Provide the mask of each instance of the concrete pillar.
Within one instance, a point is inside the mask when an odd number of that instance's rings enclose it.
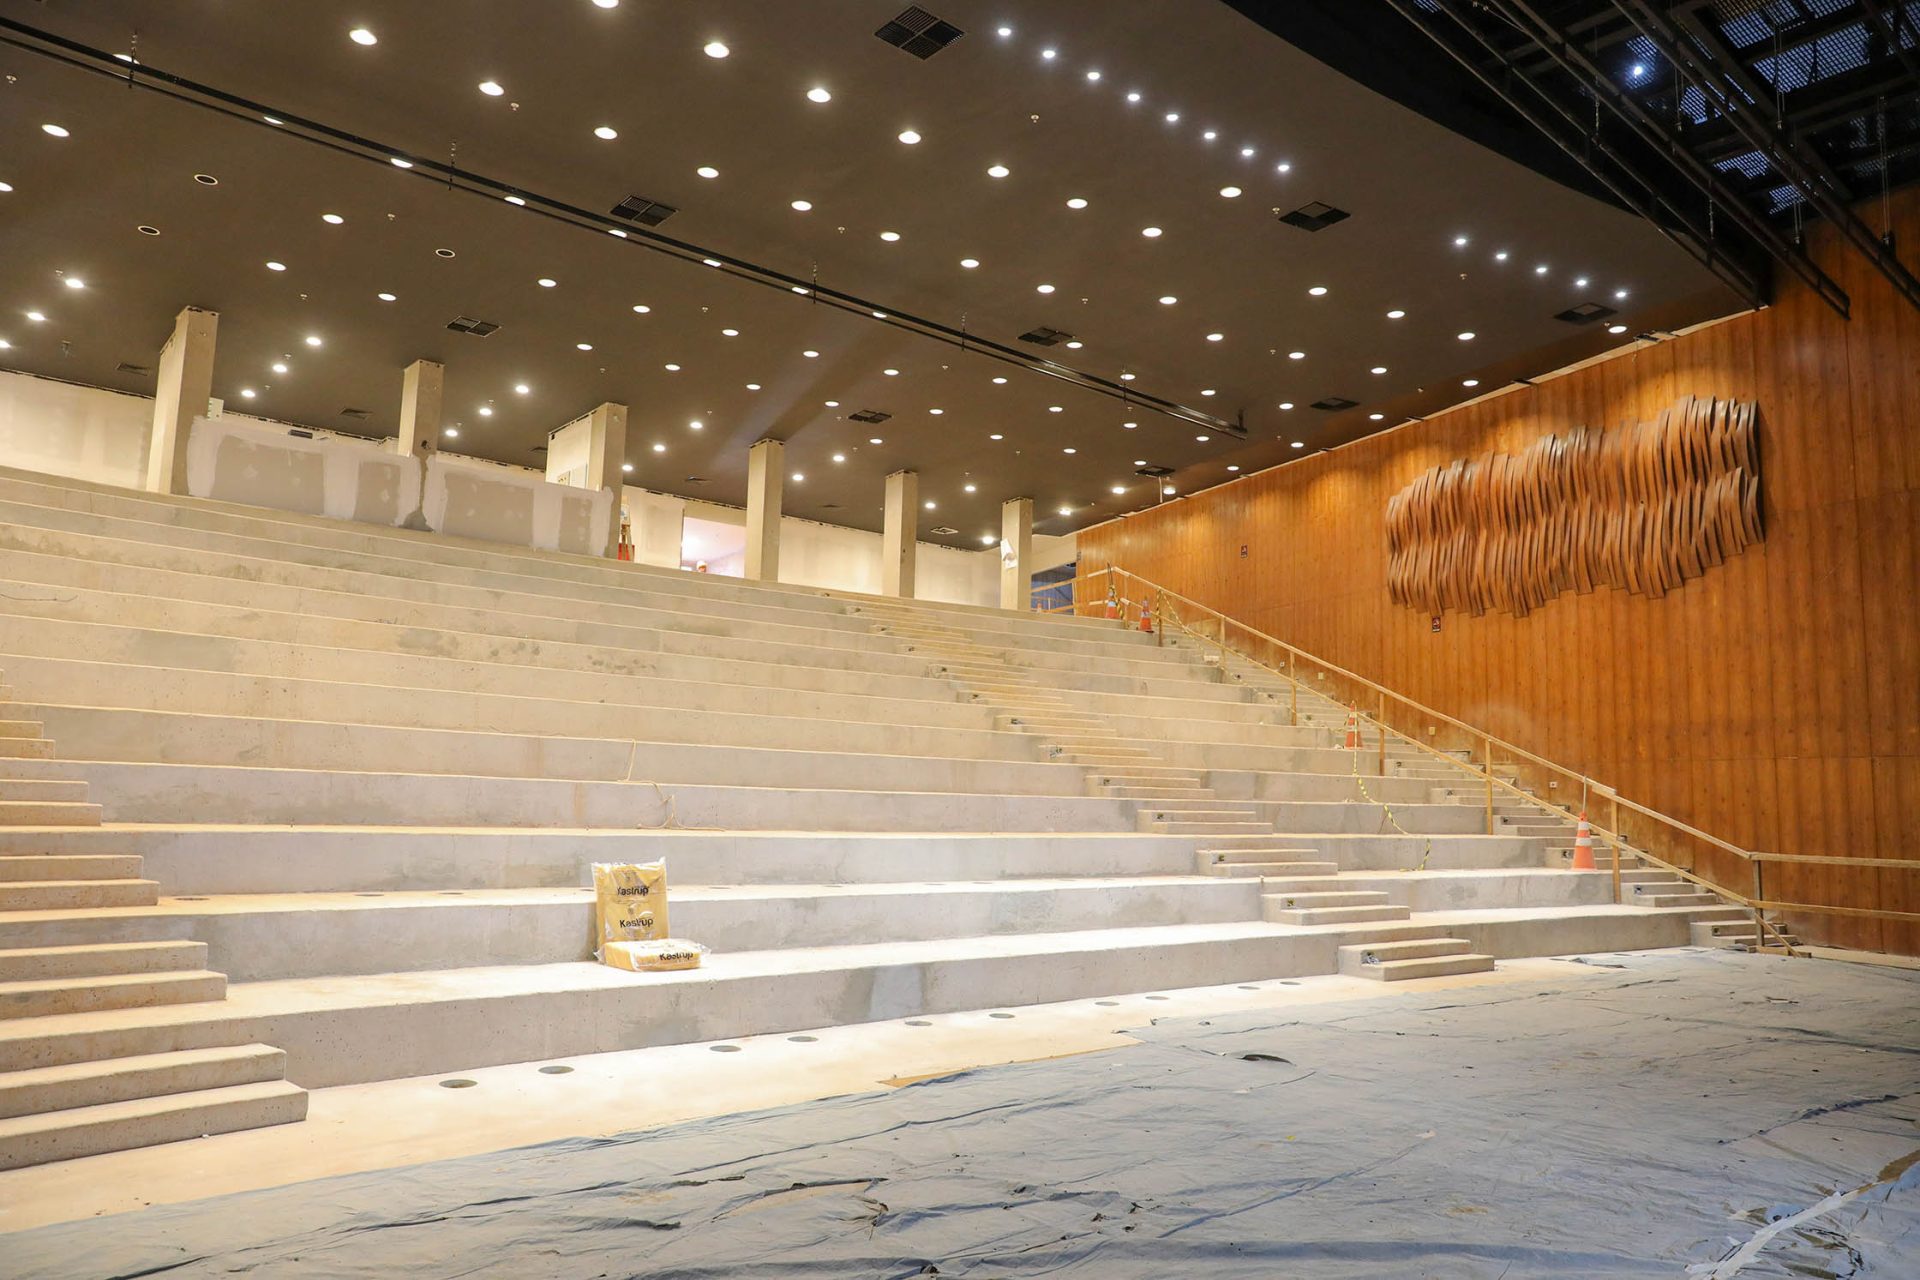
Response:
[[[398,435],[393,446],[396,453],[424,458],[437,447],[442,423],[444,380],[444,366],[435,362],[419,358],[407,366],[404,372]]]
[[[749,455],[747,522],[744,575],[747,579],[778,582],[779,545],[784,474],[784,443],[776,440],[764,439],[752,445]]]
[[[918,517],[917,472],[902,470],[886,476],[885,493],[881,593],[890,596],[913,598],[915,591],[915,563]]]
[[[622,499],[626,477],[624,466],[626,455],[628,408],[622,404],[607,402],[596,407],[588,416],[587,458],[583,487],[596,490],[609,489],[613,492],[606,555],[616,556],[620,533]]]
[[[155,401],[147,461],[146,488],[158,493],[185,493],[187,485],[186,451],[192,422],[208,411],[218,324],[216,312],[187,306],[177,315],[175,327],[159,355]]]
[[[1025,611],[1030,608],[1032,544],[1033,499],[1023,497],[1010,499],[1003,503],[1002,514],[1000,608]]]

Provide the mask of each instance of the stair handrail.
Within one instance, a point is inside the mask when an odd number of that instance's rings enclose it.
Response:
[[[1178,592],[1116,565],[1084,571],[1085,579],[1111,576],[1121,602],[1123,623],[1149,604],[1163,630],[1169,620],[1200,642],[1216,646],[1285,680],[1294,692],[1292,722],[1297,724],[1298,665],[1301,661],[1377,694],[1381,715],[1372,715],[1353,705],[1352,710],[1381,730],[1442,758],[1485,782],[1490,795],[1498,787],[1574,822],[1577,814],[1493,773],[1495,747],[1581,785],[1583,796],[1598,793],[1609,802],[1613,817],[1610,825],[1589,821],[1589,828],[1613,847],[1615,901],[1619,901],[1618,862],[1621,848],[1753,913],[1758,944],[1771,934],[1782,949],[1793,949],[1780,926],[1765,916],[1770,911],[1871,918],[1909,923],[1920,922],[1920,913],[1769,899],[1765,893],[1764,868],[1767,863],[1822,866],[1865,865],[1884,871],[1920,871],[1920,859],[1834,859],[1814,855],[1753,852],[1630,799],[1583,773],[1564,766],[1305,651]],[[1623,809],[1739,860],[1752,874],[1752,888],[1747,892],[1699,873],[1632,841],[1619,832],[1619,815]],[[1383,715],[1388,701],[1461,731],[1484,750],[1484,769],[1386,724]],[[1283,671],[1226,641],[1229,626],[1287,653],[1292,671]],[[1170,604],[1200,612],[1215,622],[1217,635],[1209,638],[1196,630]],[[1076,590],[1076,600],[1093,596]]]

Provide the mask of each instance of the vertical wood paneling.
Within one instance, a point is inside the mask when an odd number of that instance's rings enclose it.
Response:
[[[1807,854],[1920,858],[1920,720],[1920,315],[1822,227],[1813,249],[1852,293],[1853,320],[1843,320],[1789,279],[1773,306],[1747,316],[1082,533],[1081,563],[1129,568],[1418,699],[1620,788],[1622,793],[1748,847]],[[1759,403],[1765,541],[1659,600],[1610,589],[1563,595],[1527,617],[1446,615],[1441,633],[1386,598],[1386,500],[1422,471],[1461,456],[1516,451],[1547,432],[1649,419],[1687,393]],[[1769,870],[1770,885],[1787,894],[1920,912],[1920,877],[1865,867]],[[1806,937],[1920,954],[1920,927],[1822,917],[1796,922]],[[1894,224],[1907,257],[1920,242],[1920,189],[1896,198]],[[1879,228],[1879,205],[1862,212]]]

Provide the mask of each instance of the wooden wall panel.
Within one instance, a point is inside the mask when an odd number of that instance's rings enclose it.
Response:
[[[1114,563],[1190,595],[1283,639],[1614,786],[1627,795],[1750,848],[1812,854],[1920,859],[1920,716],[1920,314],[1821,226],[1812,248],[1853,296],[1853,319],[1843,320],[1789,278],[1770,308],[1084,532],[1079,541],[1084,570]],[[1427,469],[1459,458],[1520,450],[1544,434],[1651,420],[1685,394],[1758,403],[1765,539],[1657,600],[1609,588],[1560,595],[1527,616],[1447,614],[1437,635],[1426,618],[1387,600],[1386,500]],[[1920,912],[1920,875],[1835,866],[1778,871],[1779,892]],[[1825,916],[1796,922],[1806,936],[1845,945],[1920,953],[1920,928]],[[1895,227],[1907,259],[1920,244],[1920,188],[1896,196]],[[1862,213],[1878,229],[1878,202]]]

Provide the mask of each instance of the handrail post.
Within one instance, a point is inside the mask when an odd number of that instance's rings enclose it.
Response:
[[[1616,832],[1608,838],[1611,849],[1611,872],[1613,901],[1616,906],[1622,903],[1622,893],[1620,855],[1620,843]]]
[[[1386,697],[1384,691],[1380,691],[1378,702],[1378,713],[1379,745],[1377,774],[1382,777],[1386,777],[1387,737],[1387,729],[1385,720],[1386,710]]]
[[[1298,696],[1297,651],[1289,647],[1288,651],[1289,661],[1290,709],[1290,725],[1298,726]]]
[[[1766,926],[1764,914],[1761,904],[1764,900],[1763,879],[1763,862],[1756,857],[1752,860],[1753,874],[1753,912],[1755,927],[1755,950],[1764,950],[1766,946]]]
[[[1494,783],[1492,769],[1492,741],[1490,735],[1483,735],[1484,764],[1486,781],[1485,790],[1485,808],[1486,834],[1493,835],[1495,831],[1494,820]]]

